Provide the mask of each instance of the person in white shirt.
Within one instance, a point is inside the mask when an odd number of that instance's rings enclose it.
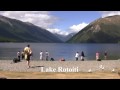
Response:
[[[76,60],[77,61],[78,61],[79,53],[80,52],[76,52],[75,56]]]
[[[17,56],[20,62],[20,51],[18,51],[17,54]]]
[[[40,51],[40,60],[43,60],[43,53],[44,52]]]

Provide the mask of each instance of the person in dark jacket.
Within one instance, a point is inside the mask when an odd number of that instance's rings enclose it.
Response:
[[[81,53],[81,60],[84,61],[84,57],[85,57],[83,50]]]

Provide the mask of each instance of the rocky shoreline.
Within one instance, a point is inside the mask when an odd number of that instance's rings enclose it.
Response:
[[[43,61],[35,60],[31,60],[31,68],[27,68],[27,65],[25,60],[21,60],[23,61],[17,63],[13,63],[12,60],[0,60],[0,71],[9,71],[24,72],[94,72],[105,71],[116,72],[118,68],[119,70],[120,68],[120,60],[111,60],[95,61],[96,60],[90,61]]]

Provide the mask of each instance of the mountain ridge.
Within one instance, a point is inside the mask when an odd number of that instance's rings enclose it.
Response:
[[[66,42],[71,43],[119,43],[120,41],[120,15],[113,15],[115,16],[110,16],[102,18],[100,18],[92,22],[84,28],[71,38]]]
[[[62,41],[53,34],[45,29],[44,29],[33,24],[28,22],[23,22],[19,20],[15,19],[13,19],[0,15],[0,42],[34,42],[49,43],[62,43]]]

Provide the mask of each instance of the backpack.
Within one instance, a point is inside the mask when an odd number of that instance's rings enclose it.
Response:
[[[15,63],[19,62],[20,60],[18,58],[14,58],[13,61]]]

